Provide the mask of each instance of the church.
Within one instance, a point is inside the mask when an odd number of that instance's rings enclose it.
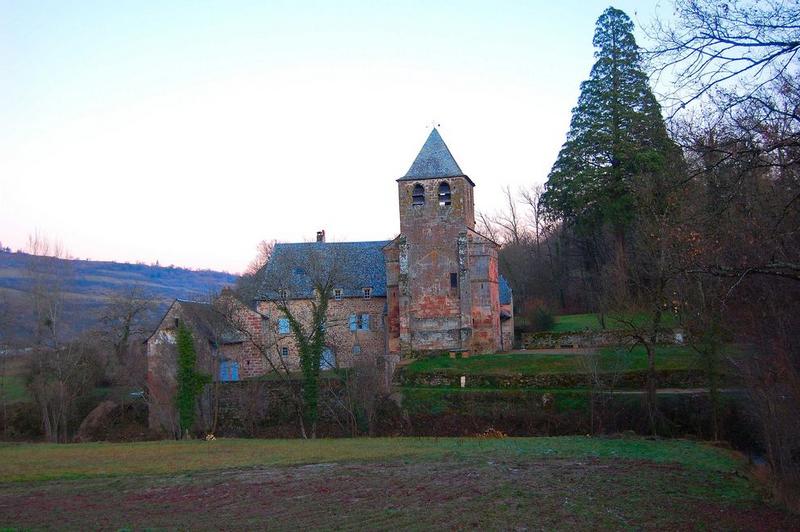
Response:
[[[513,305],[511,289],[498,271],[498,244],[475,231],[474,183],[460,168],[438,131],[434,127],[406,174],[397,179],[400,234],[391,241],[325,243],[324,231],[320,231],[315,242],[277,244],[264,273],[270,287],[261,292],[256,308],[261,315],[277,321],[275,341],[280,345],[279,352],[293,360],[297,355],[287,326],[276,313],[275,300],[281,297],[298,306],[312,298],[311,285],[302,266],[308,256],[335,258],[335,262],[344,266],[340,284],[333,287],[329,313],[331,323],[343,323],[344,327],[331,327],[327,334],[332,344],[325,352],[323,364],[347,367],[362,354],[387,355],[394,364],[404,358],[441,353],[490,353],[512,349],[513,339]]]
[[[463,173],[437,130],[433,129],[407,173],[397,180],[400,234],[391,241],[326,242],[324,230],[312,242],[276,244],[262,272],[263,285],[250,305],[236,303],[237,324],[226,323],[210,303],[175,300],[147,342],[148,387],[163,400],[165,411],[170,412],[177,368],[175,344],[179,323],[191,328],[198,353],[198,367],[218,381],[232,381],[261,376],[275,367],[298,369],[300,356],[287,317],[282,314],[277,303],[284,301],[294,316],[302,317],[309,309],[315,293],[311,275],[338,270],[331,287],[326,319],[326,344],[321,363],[322,369],[353,366],[360,360],[379,360],[388,380],[394,368],[402,359],[445,353],[471,354],[492,353],[512,349],[514,325],[512,291],[498,271],[498,244],[475,231],[473,181]]]
[[[315,275],[328,275],[330,294],[326,316],[325,346],[320,366],[323,370],[366,363],[377,364],[389,386],[395,366],[403,360],[445,353],[464,356],[510,350],[513,346],[514,317],[512,291],[498,271],[498,244],[475,231],[473,181],[461,170],[437,130],[433,129],[407,173],[397,180],[400,234],[391,241],[326,242],[324,230],[312,242],[276,244],[262,272],[263,285],[249,306],[226,292],[213,303],[175,300],[146,342],[150,426],[179,435],[174,399],[177,388],[177,331],[181,325],[191,329],[197,353],[197,369],[218,381],[234,381],[262,376],[274,368],[299,369],[299,353],[288,319],[279,308],[284,304],[299,321],[313,308]],[[201,419],[211,419],[211,403],[206,394],[199,404]]]

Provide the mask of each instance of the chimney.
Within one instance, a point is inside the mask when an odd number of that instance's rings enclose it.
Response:
[[[325,242],[325,231],[323,230],[321,230],[316,233],[316,242]]]

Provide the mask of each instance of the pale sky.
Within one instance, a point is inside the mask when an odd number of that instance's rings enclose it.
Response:
[[[139,261],[240,272],[255,254],[259,240],[305,241],[322,228],[333,241],[392,239],[399,231],[396,180],[406,172],[435,122],[462,170],[476,183],[476,209],[491,213],[502,205],[502,186],[527,187],[543,182],[563,142],[582,79],[587,79],[593,60],[592,36],[596,19],[609,4],[595,1],[501,2],[301,1],[203,2],[116,1],[50,2],[0,0],[0,243],[19,249],[35,231],[61,241],[73,256],[98,260]],[[626,1],[613,4],[635,20],[650,22],[656,3]]]

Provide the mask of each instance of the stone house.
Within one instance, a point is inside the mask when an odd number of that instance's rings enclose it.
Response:
[[[175,300],[170,306],[154,331],[145,341],[146,345],[147,380],[150,426],[179,436],[178,420],[174,399],[177,388],[177,330],[181,324],[187,327],[192,333],[197,354],[197,371],[210,375],[214,381],[233,381],[266,374],[266,364],[259,351],[250,339],[250,334],[261,334],[262,316],[238,303],[237,309],[242,319],[236,321],[241,325],[233,327],[224,313],[209,303],[181,300]],[[199,412],[198,423],[205,427],[210,426],[212,414],[209,395],[205,394],[199,402]]]
[[[326,321],[326,344],[321,363],[322,370],[337,367],[351,367],[356,360],[369,356],[373,358],[386,352],[385,316],[386,300],[385,268],[382,249],[388,241],[327,243],[321,231],[316,242],[276,244],[264,272],[265,283],[255,307],[266,321],[267,343],[278,346],[276,351],[289,368],[299,368],[299,354],[291,333],[288,320],[278,311],[277,302],[285,301],[291,313],[302,321],[304,315],[308,316],[311,310],[313,278],[323,276],[332,287]]]

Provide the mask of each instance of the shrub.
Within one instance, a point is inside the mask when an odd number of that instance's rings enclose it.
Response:
[[[534,332],[545,331],[550,330],[555,324],[555,319],[551,312],[544,307],[540,307],[535,310],[531,318],[531,324]]]

